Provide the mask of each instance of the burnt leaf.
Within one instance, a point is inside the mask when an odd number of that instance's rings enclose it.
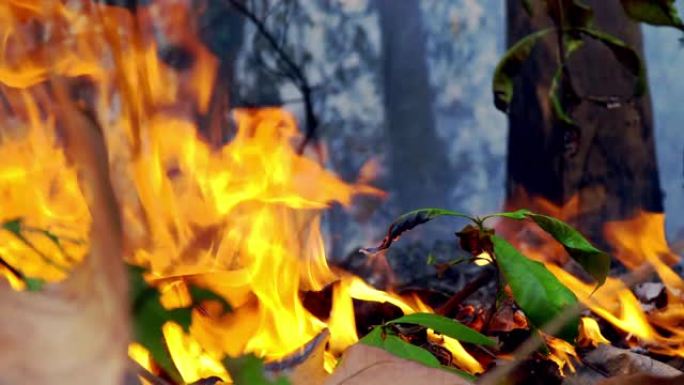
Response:
[[[440,315],[431,313],[413,313],[396,319],[389,322],[388,324],[394,324],[398,323],[419,325],[434,330],[434,331],[452,338],[465,342],[487,346],[492,346],[496,344],[493,340],[474,330],[456,321]]]
[[[484,252],[492,253],[493,249],[490,236],[494,234],[494,229],[483,229],[470,225],[466,225],[461,231],[456,233],[460,240],[460,247],[474,256],[477,256]]]
[[[397,240],[403,233],[440,216],[451,216],[472,219],[471,217],[465,214],[449,210],[433,208],[428,208],[424,209],[420,209],[406,213],[397,218],[390,226],[386,236],[378,247],[361,249],[361,251],[365,253],[375,253],[389,248],[393,242]]]
[[[228,357],[223,360],[223,364],[228,370],[231,376],[234,385],[288,385],[291,383],[284,377],[279,377],[272,380],[266,377],[263,362],[260,358],[250,354],[235,358]]]
[[[630,72],[635,76],[636,80],[634,91],[634,96],[639,96],[643,95],[646,89],[646,78],[644,66],[642,60],[636,51],[620,39],[612,35],[595,29],[587,28],[577,28],[576,30],[582,34],[603,43],[612,53],[615,58]]]
[[[575,295],[556,278],[544,265],[539,262],[528,259],[503,238],[493,235],[492,239],[496,257],[496,262],[505,280],[510,287],[515,301],[533,325],[544,330],[544,326],[558,316],[566,307],[578,303]],[[579,318],[575,316],[570,322],[566,323],[562,329],[555,335],[572,343],[578,334]]]
[[[658,26],[669,26],[684,30],[684,26],[675,6],[675,0],[621,0],[622,6],[629,17],[637,21]]]
[[[552,27],[528,35],[517,42],[507,51],[499,62],[494,73],[492,88],[494,97],[494,103],[497,109],[507,113],[513,97],[514,89],[514,79],[519,73],[523,63],[528,59],[535,45],[544,37],[555,31]]]
[[[173,315],[161,305],[159,292],[145,282],[143,275],[145,270],[139,266],[127,265],[129,274],[129,293],[132,306],[132,328],[134,340],[147,349],[157,364],[175,380],[180,380],[181,376],[171,358],[165,344],[162,332],[162,326],[168,321],[180,318],[178,313],[180,309],[173,309]],[[181,323],[183,327],[189,323],[190,315],[188,310],[187,317],[182,317]]]
[[[594,278],[600,287],[604,283],[610,268],[610,256],[606,253],[600,250],[595,247],[575,229],[566,223],[558,219],[548,216],[530,213],[527,216],[535,222],[540,227],[557,241],[561,243],[570,256],[582,266],[584,270]]]

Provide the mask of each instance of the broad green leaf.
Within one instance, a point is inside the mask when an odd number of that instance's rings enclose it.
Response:
[[[565,307],[576,304],[577,300],[574,294],[566,287],[548,270],[541,263],[531,260],[524,256],[503,238],[495,235],[492,238],[497,264],[506,281],[510,287],[515,301],[519,305],[533,325],[544,330],[544,326],[558,316]],[[555,335],[572,343],[578,334],[579,318],[575,317]]]
[[[610,256],[606,253],[596,248],[576,230],[566,223],[556,218],[538,214],[531,213],[526,215],[531,219],[546,232],[563,245],[568,254],[582,266],[597,282],[599,287],[604,283],[610,269]]]
[[[629,17],[637,21],[658,26],[671,26],[684,31],[684,26],[675,5],[675,0],[621,0],[622,6]]]
[[[486,218],[495,217],[495,216],[518,220],[522,220],[526,218],[526,215],[531,212],[527,209],[520,209],[515,211],[509,212],[504,212],[492,214],[487,216]]]
[[[379,247],[362,249],[361,251],[368,253],[374,253],[389,248],[393,242],[397,240],[403,233],[431,220],[441,216],[450,216],[467,218],[472,220],[472,218],[465,214],[454,211],[434,208],[428,208],[424,209],[420,209],[406,213],[397,218],[390,226],[386,235]]]
[[[359,342],[367,345],[382,348],[384,343],[383,328],[382,326],[376,326],[367,334],[359,340]]]
[[[420,347],[411,344],[403,340],[399,336],[389,334],[384,337],[383,349],[392,354],[401,358],[418,362],[426,366],[438,368],[441,367],[439,360],[430,352]]]
[[[377,326],[368,334],[359,340],[360,343],[382,349],[400,357],[419,362],[432,367],[439,367],[459,375],[471,381],[475,381],[475,377],[464,371],[451,367],[441,366],[438,360],[428,351],[416,346],[406,343],[398,337],[393,335],[384,335],[383,326]],[[402,343],[412,346],[407,348],[394,339],[398,339]],[[412,352],[411,357],[407,357],[406,349]],[[421,350],[431,356],[429,358],[425,354],[414,349]],[[388,337],[392,337],[391,342],[387,342]]]
[[[461,341],[476,344],[487,346],[491,346],[495,345],[495,341],[472,329],[456,321],[443,316],[431,313],[413,313],[390,321],[388,324],[399,323],[420,325],[432,329],[436,332]]]
[[[499,62],[494,73],[492,88],[494,97],[494,103],[497,109],[507,113],[513,97],[514,87],[514,79],[520,71],[522,65],[529,57],[535,45],[544,37],[555,31],[553,27],[535,32],[523,38],[516,43],[507,51]]]
[[[144,269],[137,266],[128,265],[129,277],[129,293],[132,306],[132,320],[133,338],[147,349],[157,364],[175,380],[182,380],[180,375],[168,352],[162,332],[162,326],[169,321],[181,318],[181,326],[185,327],[189,326],[190,313],[185,317],[179,317],[179,309],[174,309],[173,314],[161,305],[159,292],[145,282],[143,277]]]
[[[129,273],[129,293],[132,306],[133,338],[148,350],[157,364],[176,380],[180,381],[181,377],[168,351],[162,331],[163,325],[168,322],[175,322],[188,332],[192,321],[192,307],[169,309],[164,308],[160,301],[160,295],[156,288],[148,285],[143,276],[145,272],[143,268],[132,265],[127,265]],[[221,302],[226,310],[230,309],[228,303],[218,295],[208,290],[190,286],[189,290],[193,301],[192,305],[196,305],[205,300],[216,300]]]
[[[637,78],[635,85],[634,95],[638,96],[643,95],[646,89],[646,78],[644,66],[641,58],[635,50],[618,38],[610,34],[590,28],[576,28],[577,31],[602,43],[611,50],[614,57],[628,70]]]
[[[266,377],[262,360],[251,354],[234,358],[228,357],[223,360],[224,366],[228,369],[234,385],[289,385],[290,383],[285,377],[281,377],[271,380]]]

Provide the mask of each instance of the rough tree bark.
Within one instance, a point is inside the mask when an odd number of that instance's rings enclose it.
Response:
[[[426,36],[421,24],[420,2],[416,0],[395,1],[391,0],[379,0],[376,4],[378,8],[380,26],[382,34],[385,118],[387,135],[390,151],[390,159],[391,189],[397,200],[399,210],[404,211],[421,207],[444,207],[447,202],[447,193],[443,182],[450,179],[449,165],[444,144],[437,135],[433,113],[432,98],[426,58]]]
[[[523,67],[515,86],[515,94],[509,114],[510,129],[508,159],[507,204],[510,208],[531,205],[535,208],[529,197],[540,196],[556,205],[567,207],[560,213],[601,244],[602,224],[608,220],[617,220],[632,217],[639,209],[660,212],[663,208],[655,151],[651,102],[648,94],[610,109],[584,100],[573,110],[573,116],[580,128],[575,137],[554,121],[548,98],[549,85],[558,63],[556,37],[543,41],[534,51],[531,58]],[[630,96],[636,80],[620,64],[606,47],[593,41],[586,41],[585,47],[568,62],[573,86],[581,96]],[[614,34],[635,49],[643,57],[641,28],[626,17],[618,0],[592,0],[587,2],[594,8],[596,28]],[[532,18],[526,13],[519,0],[507,0],[507,42],[509,46],[529,33],[552,25],[544,10],[538,7]]]

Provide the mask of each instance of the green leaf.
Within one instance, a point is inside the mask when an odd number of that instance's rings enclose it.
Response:
[[[367,334],[359,340],[359,342],[367,345],[376,347],[383,348],[384,343],[383,328],[382,326],[376,326]]]
[[[495,345],[495,341],[472,329],[456,321],[443,316],[431,313],[415,313],[406,315],[388,322],[388,324],[394,324],[399,323],[420,325],[432,329],[436,332],[461,341],[476,344],[487,346],[491,346]]]
[[[394,335],[387,335],[384,340],[384,344],[383,349],[392,354],[401,358],[417,362],[429,367],[440,368],[441,365],[438,359],[430,352],[420,347],[411,344]]]
[[[12,233],[17,236],[21,236],[22,220],[21,218],[14,218],[16,219],[9,220],[5,222],[2,224],[2,228]]]
[[[404,341],[400,337],[386,332],[382,326],[378,326],[360,340],[361,343],[371,346],[380,348],[396,356],[406,359],[418,362],[430,367],[440,367],[441,365],[438,359],[431,353],[424,349]]]
[[[646,89],[646,76],[644,66],[641,58],[635,50],[618,38],[610,34],[590,28],[577,28],[577,31],[602,43],[611,50],[614,57],[628,70],[635,76],[637,80],[635,84],[634,95],[637,96],[643,95]]]
[[[640,22],[658,26],[671,26],[684,31],[684,26],[675,6],[675,0],[621,0],[622,6],[629,17]]]
[[[503,238],[495,235],[492,238],[497,264],[506,281],[510,287],[515,301],[519,305],[533,325],[543,330],[545,325],[558,316],[565,307],[576,304],[577,300],[574,294],[566,287],[548,270],[541,263],[531,260],[524,256]],[[578,334],[579,318],[575,317],[555,335],[572,343]]]
[[[41,291],[46,283],[45,281],[39,278],[24,277],[24,281],[26,285],[26,289],[29,291]]]
[[[504,55],[495,69],[492,86],[494,98],[494,103],[497,109],[507,113],[513,97],[514,87],[514,79],[519,73],[523,63],[528,59],[535,45],[544,37],[555,31],[554,27],[535,32],[523,38],[513,45]]]
[[[472,218],[465,214],[449,210],[433,208],[428,208],[424,209],[420,209],[409,212],[400,216],[391,224],[385,237],[379,247],[362,249],[361,251],[367,253],[374,253],[389,248],[393,242],[397,240],[403,233],[412,229],[435,218],[442,216],[450,216],[467,218],[472,220]]]
[[[436,264],[437,261],[435,256],[431,253],[429,253],[427,259],[426,263],[431,266]]]
[[[228,357],[223,360],[223,364],[228,370],[231,376],[234,385],[288,385],[291,383],[284,377],[279,377],[273,380],[267,378],[265,374],[264,367],[262,360],[251,354],[234,358]]]
[[[582,266],[597,282],[599,287],[604,283],[609,271],[611,259],[608,254],[596,248],[576,230],[566,223],[558,219],[540,214],[529,213],[527,216],[531,219],[546,232],[563,245],[568,254]]]
[[[204,301],[215,301],[220,303],[223,307],[224,311],[228,311],[232,310],[231,305],[221,296],[210,290],[192,285],[190,285],[189,288],[190,295],[193,301],[193,304],[200,305]]]
[[[175,322],[188,332],[192,321],[192,307],[169,309],[164,308],[160,301],[160,295],[156,288],[148,285],[144,278],[145,269],[132,265],[127,265],[129,274],[129,294],[132,307],[133,335],[135,340],[148,350],[157,364],[176,381],[180,381],[181,377],[168,351],[162,331],[163,325],[168,322]],[[205,300],[217,300],[224,304],[224,309],[231,308],[224,299],[209,290],[190,286],[189,289],[194,305]]]
[[[442,366],[436,358],[428,351],[416,346],[406,343],[398,337],[394,335],[385,334],[383,326],[376,326],[371,332],[359,340],[360,343],[382,349],[400,357],[419,362],[430,367],[439,367],[443,369],[457,374],[470,381],[474,381],[475,377],[468,373],[452,367]],[[389,336],[411,346],[409,349],[393,340],[387,342]],[[422,352],[429,353],[430,357],[428,357]],[[419,353],[416,349],[424,351]],[[411,353],[406,353],[407,348]]]
[[[492,214],[487,216],[486,218],[497,216],[497,217],[501,217],[518,220],[522,220],[526,218],[526,215],[531,212],[527,209],[520,209],[515,211],[509,212],[504,212]]]
[[[190,315],[184,317],[180,315],[179,309],[167,310],[160,304],[160,295],[157,290],[146,283],[143,277],[144,269],[137,266],[128,265],[129,277],[129,293],[132,306],[132,326],[134,339],[147,349],[157,364],[176,381],[181,380],[181,376],[168,352],[162,332],[162,327],[167,321],[180,320],[180,324],[185,328],[189,325]]]
[[[565,85],[563,76],[565,72],[563,67],[561,64],[556,70],[552,79],[549,91],[549,99],[554,115],[559,121],[571,126],[576,126],[576,123],[567,112],[563,102],[565,95],[571,94],[576,98],[577,96],[568,79]],[[568,33],[564,33],[565,48],[565,57],[567,61],[583,44],[582,40]]]

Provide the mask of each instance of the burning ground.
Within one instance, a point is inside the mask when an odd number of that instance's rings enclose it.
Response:
[[[345,266],[329,267],[320,222],[330,205],[353,206],[355,196],[385,197],[366,177],[363,183],[346,183],[324,168],[316,151],[298,151],[303,138],[290,112],[277,108],[222,110],[213,104],[218,62],[196,36],[185,1],[156,2],[135,11],[90,1],[23,1],[2,2],[1,90],[0,169],[0,254],[1,260],[0,383],[102,384],[169,383],[303,384],[438,383],[593,383],[632,374],[678,377],[684,354],[682,277],[672,268],[680,259],[667,248],[662,214],[642,212],[628,221],[607,223],[604,232],[611,245],[614,268],[598,275],[572,251],[602,253],[545,228],[533,214],[511,213],[465,229],[438,251],[411,251],[412,260],[405,258],[407,246],[386,250],[401,233],[438,215],[418,213],[394,224],[381,247],[352,255]],[[535,293],[520,295],[526,276],[505,260],[510,247],[519,249],[526,257],[513,256],[540,274],[540,290],[563,291],[568,301],[544,303]],[[564,208],[534,199],[526,207],[572,222],[572,201]],[[160,60],[160,41],[193,58],[184,64]],[[208,136],[214,116],[230,129],[224,136]]]

